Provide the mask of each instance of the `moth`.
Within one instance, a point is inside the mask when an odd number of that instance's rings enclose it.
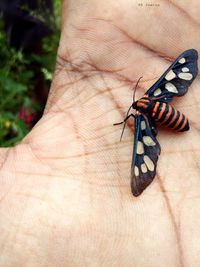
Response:
[[[183,132],[189,130],[189,123],[185,115],[180,112],[173,107],[170,102],[174,96],[182,96],[187,93],[188,88],[196,77],[198,72],[198,68],[197,64],[198,54],[195,49],[189,49],[182,53],[171,65],[157,81],[150,87],[142,98],[136,101],[135,100],[135,91],[139,82],[140,78],[136,85],[133,96],[133,101],[127,112],[125,119],[121,122],[113,125],[118,125],[124,123],[124,125],[121,138],[127,121],[130,117],[134,118],[135,122],[134,140],[131,169],[131,190],[134,196],[139,196],[153,180],[156,174],[156,170],[158,158],[161,151],[161,149],[156,137],[157,133],[156,125],[161,125],[179,132]],[[131,109],[135,110],[135,114],[129,114]]]

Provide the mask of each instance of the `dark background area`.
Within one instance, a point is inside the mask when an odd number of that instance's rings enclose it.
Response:
[[[0,145],[5,147],[14,145],[21,140],[41,117],[43,112],[52,78],[52,74],[54,70],[57,49],[59,40],[60,8],[60,1],[56,0],[11,0],[9,1],[1,0],[0,5]]]

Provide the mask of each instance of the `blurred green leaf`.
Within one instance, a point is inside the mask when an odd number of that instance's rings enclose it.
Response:
[[[10,92],[16,91],[14,92],[17,93],[21,93],[26,91],[27,87],[27,86],[21,83],[19,83],[15,81],[8,77],[4,77],[0,75],[0,85],[3,89],[9,93]]]
[[[52,78],[52,73],[50,72],[45,68],[41,68],[42,73],[43,73],[46,80],[50,80],[51,82]]]
[[[61,5],[60,0],[53,0],[54,6],[54,12],[56,25],[55,32],[50,36],[43,39],[41,45],[41,51],[37,54],[36,52],[28,53],[21,49],[17,50],[8,46],[5,34],[3,30],[3,22],[0,18],[0,146],[11,146],[17,144],[27,133],[30,129],[30,126],[25,123],[22,119],[26,120],[26,116],[31,117],[34,112],[41,112],[41,107],[37,100],[38,95],[35,95],[34,87],[41,86],[45,82],[44,87],[48,89],[54,69],[60,33],[59,29],[60,23],[60,18],[59,14]],[[41,19],[43,19],[36,11],[32,15]],[[49,17],[49,22],[52,22],[53,17]],[[36,80],[37,77],[43,81]],[[18,115],[23,111],[23,115]],[[24,6],[22,7],[26,9],[28,7]]]

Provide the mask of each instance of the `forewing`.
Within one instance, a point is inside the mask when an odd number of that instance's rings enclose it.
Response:
[[[158,98],[160,101],[164,101],[166,102],[172,99],[173,96],[181,96],[185,94],[187,92],[188,88],[193,81],[196,77],[198,72],[198,67],[197,63],[198,55],[197,51],[194,49],[189,49],[191,50],[187,50],[180,55],[164,73],[148,90],[145,95]]]
[[[155,133],[152,127],[151,119],[145,115],[139,114],[135,116],[135,130],[132,161],[131,172],[131,187],[133,195],[136,196],[140,195],[147,186],[151,183],[155,176],[156,172],[156,168],[158,157],[160,153],[160,146],[156,138]]]

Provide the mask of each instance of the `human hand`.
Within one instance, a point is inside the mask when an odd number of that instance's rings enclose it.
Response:
[[[189,118],[191,130],[185,133],[174,133],[159,128],[158,139],[161,145],[162,151],[158,162],[157,175],[151,185],[137,198],[133,197],[130,188],[130,169],[133,140],[133,128],[131,124],[127,128],[121,143],[119,141],[121,128],[112,126],[116,122],[121,121],[132,100],[132,88],[139,77],[143,76],[138,88],[137,94],[139,98],[167,68],[172,60],[185,50],[191,48],[199,49],[199,4],[197,0],[189,4],[162,1],[159,7],[146,7],[144,2],[142,7],[135,1],[77,1],[63,1],[62,14],[62,29],[56,69],[48,101],[44,115],[27,137],[17,147],[0,150],[1,203],[0,208],[1,245],[0,266],[60,266],[105,266],[175,267],[180,266],[198,266],[200,262],[199,251],[200,244],[198,235],[200,223],[199,201],[200,193],[199,156],[199,78],[197,77],[186,95],[173,101],[174,106]]]

